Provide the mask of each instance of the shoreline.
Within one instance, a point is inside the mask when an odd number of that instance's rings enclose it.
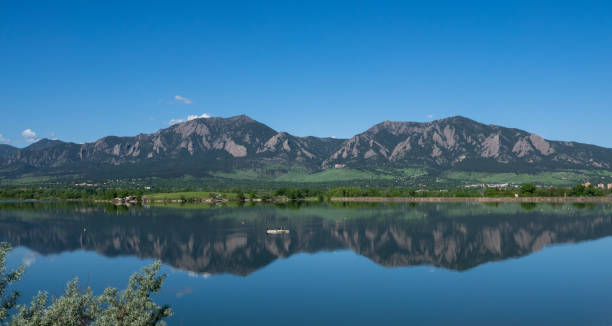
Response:
[[[338,202],[370,202],[421,203],[467,203],[471,202],[478,203],[612,203],[612,197],[517,197],[457,197],[332,197],[329,201]]]
[[[332,197],[327,200],[333,202],[393,203],[612,203],[612,196],[604,197]],[[311,202],[307,199],[300,199],[292,200],[288,199],[264,200],[259,199],[242,201],[223,199],[207,199],[191,201],[192,200],[151,200],[123,201],[92,199],[0,199],[0,203],[39,202],[85,202],[102,204],[125,205],[169,204],[193,204],[239,203],[269,203],[292,202]]]

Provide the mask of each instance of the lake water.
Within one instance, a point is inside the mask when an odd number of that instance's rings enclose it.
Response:
[[[124,288],[131,274],[158,258],[164,263],[162,271],[168,275],[162,293],[155,297],[158,303],[171,305],[175,315],[167,321],[172,325],[572,325],[612,325],[612,206],[605,204],[558,205],[540,204],[367,204],[231,207],[122,207],[58,203],[0,203],[0,241],[8,241],[16,248],[9,256],[10,266],[24,264],[28,269],[18,287],[26,303],[39,288],[60,296],[66,282],[77,276],[99,294],[106,285]],[[289,235],[266,235],[266,229],[281,227],[291,230]]]

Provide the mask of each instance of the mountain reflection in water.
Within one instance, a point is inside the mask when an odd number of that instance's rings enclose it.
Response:
[[[490,205],[475,203],[451,204],[370,204],[364,205],[354,204],[286,206],[223,207],[207,208],[187,206],[175,208],[161,207],[133,207],[128,209],[111,206],[59,203],[0,203],[0,240],[9,242],[14,246],[24,246],[43,254],[53,254],[80,249],[91,250],[106,256],[130,255],[145,258],[157,258],[174,267],[197,273],[227,273],[247,275],[279,259],[298,253],[349,249],[381,265],[390,267],[424,265],[431,265],[456,270],[466,270],[484,263],[527,255],[551,244],[574,242],[601,238],[612,234],[612,206],[604,204],[591,205],[509,204]],[[291,234],[276,236],[266,234],[267,228],[285,227],[291,230]]]

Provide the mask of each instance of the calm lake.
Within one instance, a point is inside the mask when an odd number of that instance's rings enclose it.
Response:
[[[10,266],[27,265],[27,271],[17,288],[23,293],[21,302],[28,302],[39,288],[61,296],[65,283],[76,276],[98,294],[107,286],[125,287],[130,274],[159,258],[164,264],[162,271],[168,275],[162,293],[155,298],[158,303],[171,305],[175,315],[167,321],[172,325],[544,325],[612,325],[612,206],[608,204],[428,204],[335,204],[227,207],[184,206],[168,207],[130,207],[61,203],[6,203],[0,203],[0,241],[8,241],[16,248],[9,256]],[[285,235],[267,235],[266,229],[282,227],[291,231]]]

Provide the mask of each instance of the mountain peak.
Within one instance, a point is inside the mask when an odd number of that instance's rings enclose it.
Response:
[[[65,143],[64,142],[59,140],[54,139],[54,140],[46,138],[44,138],[26,147],[26,149],[35,150],[40,150],[55,146],[61,144]]]
[[[133,137],[104,137],[95,142],[82,144],[65,143],[58,140],[42,139],[24,149],[0,148],[0,176],[13,176],[33,168],[40,173],[54,173],[65,174],[69,167],[78,166],[81,174],[95,176],[104,173],[113,177],[142,175],[151,176],[210,175],[216,172],[244,169],[261,169],[273,166],[281,169],[269,174],[286,173],[286,166],[297,166],[313,172],[332,167],[341,166],[369,170],[388,169],[392,170],[424,165],[438,170],[451,169],[477,171],[490,170],[515,172],[519,170],[531,172],[560,169],[612,169],[612,149],[576,143],[549,141],[525,131],[484,124],[460,115],[428,122],[384,121],[349,139],[340,139],[309,137],[297,137],[284,132],[278,132],[244,114],[230,117],[203,117],[176,124],[152,134],[143,134]]]
[[[255,120],[245,114],[241,114],[241,115],[234,116],[227,119],[249,122],[255,121]]]
[[[245,123],[258,122],[245,114],[240,114],[242,115],[238,115],[229,117],[202,117],[195,119],[189,120],[192,121],[201,121],[199,122],[212,121],[219,122],[234,123],[238,122],[239,123]]]
[[[237,123],[235,122],[242,123],[246,123],[257,122],[257,121],[244,114],[239,115],[228,117],[222,117],[198,116],[191,116],[185,121],[181,121],[174,124],[173,123],[171,127],[175,126],[188,125],[198,124],[203,123],[205,124],[209,122],[214,123]]]
[[[437,122],[457,123],[475,123],[482,124],[472,119],[459,115],[455,115],[457,116],[453,116],[432,121],[432,123]]]
[[[12,155],[16,153],[19,149],[13,146],[6,144],[0,144],[0,159],[11,156]]]
[[[496,169],[502,171],[554,169],[583,167],[588,168],[612,168],[612,150],[603,148],[590,148],[581,144],[580,149],[571,146],[564,142],[548,141],[538,136],[521,130],[483,124],[460,115],[423,123],[413,122],[384,121],[347,141],[323,163],[327,167],[342,164],[349,166],[371,167],[383,164],[400,168],[408,166],[427,165],[448,168],[473,169]]]

